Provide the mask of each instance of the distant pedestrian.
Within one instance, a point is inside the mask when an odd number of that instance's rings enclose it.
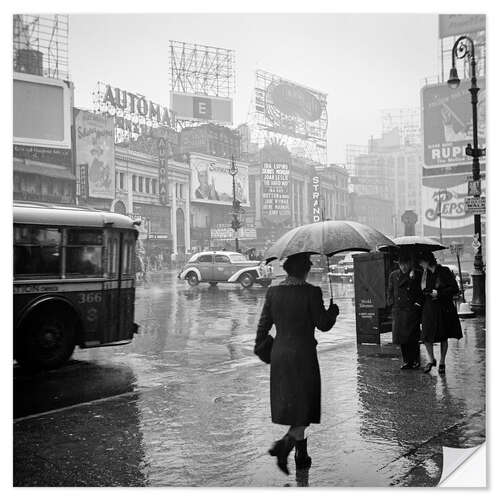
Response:
[[[449,268],[439,265],[431,252],[424,252],[419,257],[419,263],[423,270],[421,281],[421,288],[425,297],[422,316],[422,339],[425,345],[429,360],[424,370],[427,374],[437,364],[434,357],[433,344],[440,342],[440,359],[438,373],[445,374],[445,361],[448,348],[448,338],[454,338],[459,339],[463,336],[460,322],[454,302],[454,297],[460,293],[455,277]]]
[[[395,270],[390,274],[388,290],[388,301],[392,308],[392,329],[393,343],[400,345],[403,361],[402,370],[415,369],[420,368],[420,323],[424,297],[421,288],[421,271],[413,269],[411,256],[401,252],[399,259],[399,269]]]
[[[321,379],[316,349],[315,328],[325,331],[330,330],[335,323],[340,309],[330,300],[330,307],[325,310],[321,289],[305,281],[310,270],[311,264],[308,254],[297,254],[287,258],[284,268],[289,276],[282,282],[268,289],[257,330],[254,352],[264,361],[271,364],[270,384],[271,388],[271,415],[273,423],[290,426],[289,430],[282,438],[275,442],[269,452],[272,456],[276,456],[278,467],[288,475],[287,457],[295,446],[295,461],[298,469],[310,468],[311,460],[307,451],[307,440],[304,434],[307,427],[314,423],[320,423],[321,393]],[[275,340],[268,334],[273,324],[277,327]]]
[[[176,269],[177,263],[177,257],[175,253],[172,253],[170,257],[171,259],[171,267],[172,269]]]

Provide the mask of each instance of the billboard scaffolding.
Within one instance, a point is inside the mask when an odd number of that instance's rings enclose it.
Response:
[[[283,78],[277,75],[261,70],[257,70],[254,96],[250,121],[252,125],[253,141],[261,147],[274,139],[280,141],[290,151],[295,154],[325,165],[327,160],[327,128],[328,124],[327,105],[327,94],[321,92]]]
[[[69,15],[50,14],[40,15],[16,14],[13,18],[13,64],[15,72],[32,74],[57,79],[69,79],[68,56]]]
[[[232,124],[232,100],[235,90],[235,52],[231,49],[189,43],[180,41],[170,40],[170,88],[172,108],[176,113],[178,125],[182,127],[189,126],[197,123],[216,122],[222,124]]]

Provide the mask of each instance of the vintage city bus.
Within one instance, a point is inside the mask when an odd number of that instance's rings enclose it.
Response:
[[[35,368],[55,368],[66,362],[71,356],[75,347],[85,348],[130,343],[138,327],[134,322],[135,280],[135,245],[138,234],[138,223],[123,215],[82,208],[55,206],[37,203],[15,203],[13,216],[14,224],[14,357],[20,365]]]

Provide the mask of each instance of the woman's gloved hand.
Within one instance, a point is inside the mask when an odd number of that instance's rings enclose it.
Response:
[[[339,309],[337,305],[333,303],[333,299],[330,299],[330,304],[328,310],[327,310],[330,315],[337,317],[339,314]]]

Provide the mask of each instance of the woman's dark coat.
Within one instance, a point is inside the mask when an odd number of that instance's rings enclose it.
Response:
[[[441,265],[437,265],[433,273],[428,269],[426,284],[424,292],[425,296],[422,318],[422,340],[425,342],[439,342],[451,338],[455,338],[459,339],[463,336],[460,322],[455,305],[453,301],[453,297],[459,294],[459,288],[454,275],[450,269]],[[433,299],[429,294],[433,289],[437,290],[437,298]]]
[[[257,329],[256,346],[265,340],[273,324],[276,326],[276,336],[274,340],[271,355],[271,411],[272,421],[277,424],[299,426],[320,422],[321,402],[321,381],[316,349],[317,342],[314,336],[315,327],[323,331],[329,331],[335,323],[335,316],[325,310],[323,302],[321,289],[307,283],[296,285],[281,285],[270,287],[267,292],[265,302]]]
[[[393,343],[398,344],[406,344],[412,341],[418,341],[420,338],[420,326],[422,307],[424,302],[424,298],[421,287],[421,282],[422,272],[415,270],[405,273],[399,269],[392,272],[389,277],[388,294],[388,302],[392,309],[392,329]]]

